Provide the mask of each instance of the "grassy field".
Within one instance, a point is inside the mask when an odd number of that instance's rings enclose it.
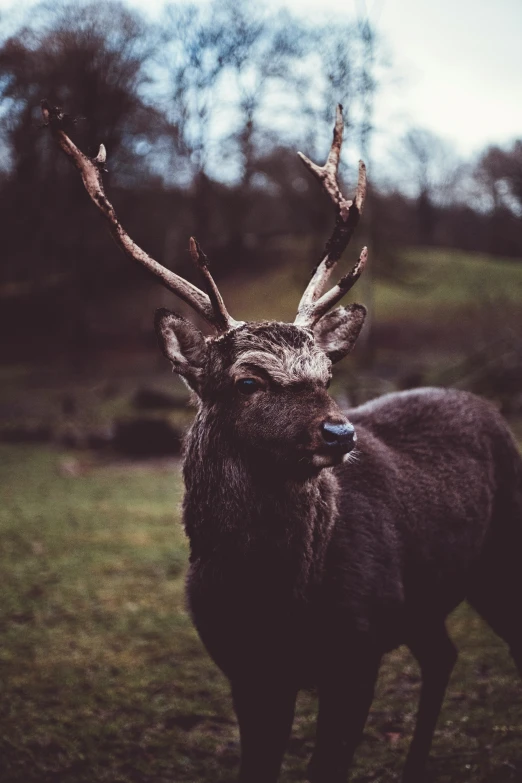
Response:
[[[179,521],[181,482],[177,462],[98,464],[88,453],[74,454],[40,447],[0,446],[0,574],[2,643],[0,653],[0,782],[5,783],[74,783],[78,782],[223,783],[233,781],[238,759],[238,736],[225,680],[205,655],[184,608],[183,584],[187,547]],[[437,730],[430,769],[438,783],[506,783],[522,780],[522,687],[505,647],[467,607],[461,607],[450,620],[451,633],[461,651]],[[353,773],[353,781],[397,781],[412,728],[419,681],[417,667],[406,650],[400,649],[385,659],[373,708]],[[314,695],[302,694],[281,781],[300,781],[313,743]]]
[[[389,282],[384,276],[376,280],[373,293],[368,291],[368,281],[376,261],[370,254],[368,270],[348,297],[372,305],[374,319],[390,321],[452,313],[459,310],[498,304],[519,306],[522,301],[522,263],[516,260],[441,248],[413,248],[404,251],[403,258],[406,265],[400,279],[405,278],[407,284]],[[290,260],[280,266],[269,268],[268,272],[254,282],[250,278],[225,280],[222,287],[226,303],[237,318],[258,320],[264,319],[294,319],[299,299],[312,269],[312,262],[306,260],[311,254],[304,243],[300,249],[292,245],[288,253]],[[339,264],[339,276],[350,268],[349,254]],[[336,281],[335,271],[332,278],[332,286]]]

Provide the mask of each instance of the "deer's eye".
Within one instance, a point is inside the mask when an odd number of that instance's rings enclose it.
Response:
[[[249,395],[262,388],[262,387],[259,381],[253,378],[242,378],[237,381],[236,384],[237,387],[242,394]]]

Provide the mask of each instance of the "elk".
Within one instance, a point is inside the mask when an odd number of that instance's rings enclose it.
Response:
[[[466,598],[508,646],[522,676],[522,621],[519,604],[522,594],[522,462],[507,425],[489,402],[462,391],[432,388],[390,394],[343,413],[327,391],[333,365],[351,352],[364,322],[365,309],[357,304],[332,310],[361,274],[368,254],[364,248],[354,268],[325,293],[326,283],[356,227],[364,204],[366,177],[362,162],[354,200],[344,199],[337,180],[343,129],[342,109],[338,106],[332,145],[325,165],[320,167],[300,156],[335,205],[336,222],[323,256],[302,297],[294,323],[236,321],[229,314],[210,273],[206,256],[193,238],[190,253],[203,276],[203,291],[151,259],[125,232],[103,190],[104,147],[93,160],[81,153],[64,131],[62,112],[43,102],[44,121],[80,173],[90,197],[107,220],[114,238],[126,254],[147,268],[206,321],[214,332],[208,338],[184,318],[162,309],[156,313],[156,332],[164,354],[198,398],[198,411],[185,443],[183,520],[191,547],[186,593],[194,623],[209,654],[228,677],[240,731],[240,783],[276,783],[292,725],[297,692],[304,687],[317,687],[319,702],[315,747],[307,772],[312,783],[344,783],[366,721],[382,656],[405,643],[421,665],[422,683],[416,725],[403,772],[403,783],[421,783],[440,709],[457,653],[444,624],[449,613]]]

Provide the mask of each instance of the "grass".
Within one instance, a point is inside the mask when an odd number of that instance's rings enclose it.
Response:
[[[449,249],[429,248],[415,248],[404,251],[404,259],[407,263],[408,285],[397,284],[378,279],[373,294],[367,290],[367,275],[362,277],[353,293],[356,301],[367,301],[371,296],[374,317],[379,320],[392,321],[429,314],[439,314],[490,303],[519,305],[522,300],[522,265],[520,261]],[[302,259],[308,253],[303,246],[299,263],[290,262],[268,270],[261,278],[253,283],[251,278],[224,281],[222,287],[227,304],[236,317],[257,320],[272,318],[278,320],[294,318],[300,296],[306,283],[309,271]],[[342,260],[339,265],[339,277],[349,266],[349,260]],[[290,248],[288,256],[296,256],[296,248]],[[368,269],[372,268],[371,248]],[[332,283],[336,282],[334,273]]]
[[[401,287],[384,283],[377,283],[375,296],[376,316],[384,320],[408,317],[415,318],[426,313],[430,315],[452,312],[461,309],[475,308],[497,304],[519,306],[522,299],[522,263],[513,260],[499,258],[477,253],[466,253],[461,251],[429,248],[407,250],[404,255],[412,271],[410,285]]]
[[[237,768],[238,736],[225,680],[206,656],[184,608],[183,585],[187,546],[178,518],[182,490],[178,463],[97,465],[88,455],[80,458],[64,451],[0,445],[0,572],[2,644],[0,654],[0,780],[4,783],[139,783],[232,783]],[[503,643],[498,640],[467,607],[461,607],[450,620],[451,632],[461,652],[439,723],[430,767],[438,783],[508,783],[522,778],[522,687]],[[382,669],[377,694],[353,772],[353,781],[397,781],[412,728],[419,681],[417,667],[403,648],[387,656]],[[313,743],[314,695],[302,694],[281,780],[287,783],[301,779]]]

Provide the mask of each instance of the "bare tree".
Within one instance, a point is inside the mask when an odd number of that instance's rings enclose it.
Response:
[[[261,4],[254,8],[245,2],[217,2],[204,6],[170,6],[164,24],[167,45],[161,57],[170,86],[165,105],[175,131],[174,141],[179,153],[185,155],[190,175],[182,165],[181,177],[193,183],[194,219],[198,234],[204,238],[210,230],[208,195],[210,179],[227,179],[231,186],[228,216],[233,215],[233,221],[227,220],[229,233],[234,235],[230,244],[241,247],[241,237],[252,205],[252,190],[263,178],[256,178],[262,161],[278,146],[285,143],[302,144],[307,140],[321,138],[327,145],[332,105],[339,101],[343,104],[349,127],[356,126],[364,112],[356,108],[376,87],[361,61],[363,55],[362,34],[358,26],[342,20],[312,27],[287,12],[275,14]],[[292,121],[287,120],[290,106]],[[364,35],[372,34],[369,26]]]
[[[317,148],[328,148],[332,103],[343,100],[349,133],[356,139],[361,115],[361,48],[356,27],[339,16],[334,24],[309,26],[291,14],[244,2],[217,2],[176,5],[167,10],[158,27],[116,2],[49,5],[33,8],[24,25],[0,43],[0,132],[6,142],[6,173],[0,185],[6,231],[0,285],[23,284],[23,290],[52,289],[53,295],[31,307],[36,321],[54,324],[61,337],[78,332],[78,344],[92,335],[93,313],[106,287],[118,287],[118,267],[108,262],[113,250],[95,223],[85,224],[80,218],[83,196],[69,171],[49,154],[48,143],[32,107],[42,96],[67,107],[70,136],[91,155],[103,138],[112,160],[108,175],[111,195],[124,219],[140,209],[143,218],[137,237],[141,244],[171,267],[185,271],[188,264],[185,242],[169,216],[177,209],[184,215],[181,222],[211,247],[220,275],[242,264],[249,248],[248,271],[267,266],[263,248],[277,233],[319,235],[329,228],[328,210],[311,195],[309,182],[288,147],[320,138]],[[141,278],[138,273],[126,283],[137,287]],[[148,198],[140,200],[137,190],[148,189]],[[63,331],[62,324],[74,322],[79,326]],[[77,357],[86,353],[72,348]],[[288,180],[282,174],[295,171]]]
[[[271,14],[261,7],[252,8],[245,2],[214,2],[208,6],[184,5],[168,7],[163,25],[165,32],[165,45],[160,57],[168,87],[165,107],[172,124],[175,151],[182,157],[181,177],[192,187],[193,223],[196,232],[203,240],[216,233],[211,224],[212,178],[226,178],[231,186],[223,219],[226,228],[228,251],[240,256],[246,219],[251,208],[252,184],[260,151],[265,148],[271,135],[260,119],[268,98],[273,98],[279,88],[293,89],[292,69],[303,49],[298,30],[284,16]]]
[[[92,153],[104,138],[111,153],[111,179],[114,185],[131,187],[144,141],[158,140],[166,123],[157,110],[145,102],[143,92],[149,80],[147,65],[154,46],[154,32],[139,16],[117,2],[35,7],[26,25],[5,39],[0,48],[0,105],[3,109],[0,130],[8,149],[7,170],[0,196],[6,228],[4,236],[0,284],[19,287],[36,321],[49,325],[69,324],[61,333],[69,341],[73,362],[82,361],[85,356],[90,326],[88,314],[92,301],[100,296],[102,279],[104,288],[117,284],[117,266],[106,262],[113,252],[95,223],[91,225],[79,218],[84,195],[69,171],[49,153],[49,141],[41,130],[41,118],[33,109],[44,94],[57,104],[67,104],[69,111],[69,128],[85,149]],[[149,173],[141,166],[141,188]],[[48,291],[47,297],[41,298],[41,289]],[[153,247],[162,244],[152,237]]]
[[[522,217],[522,140],[516,140],[511,148],[503,149],[497,146],[490,146],[481,154],[474,171],[474,177],[480,189],[487,199],[486,208],[492,211],[498,210],[504,207],[513,210],[518,217]]]
[[[158,137],[161,127],[161,119],[155,110],[145,104],[140,92],[147,80],[146,65],[152,45],[144,22],[121,5],[95,4],[63,7],[56,11],[37,7],[33,13],[33,24],[6,40],[0,50],[0,100],[6,109],[1,129],[10,149],[7,187],[9,194],[8,216],[21,230],[9,232],[8,255],[13,266],[39,277],[62,270],[62,262],[70,274],[71,256],[78,259],[77,274],[92,280],[97,275],[96,258],[99,254],[90,242],[96,243],[96,232],[91,236],[76,221],[76,206],[81,195],[71,180],[69,171],[57,165],[45,148],[49,143],[39,130],[40,121],[33,108],[43,94],[57,104],[67,103],[70,113],[70,125],[79,141],[88,151],[96,150],[103,137],[123,180],[137,160],[136,148],[142,139]],[[60,204],[59,209],[69,217],[68,224],[52,227],[57,204],[51,204],[54,196]],[[32,224],[30,234],[22,229],[25,222]],[[88,255],[91,263],[82,264]]]

